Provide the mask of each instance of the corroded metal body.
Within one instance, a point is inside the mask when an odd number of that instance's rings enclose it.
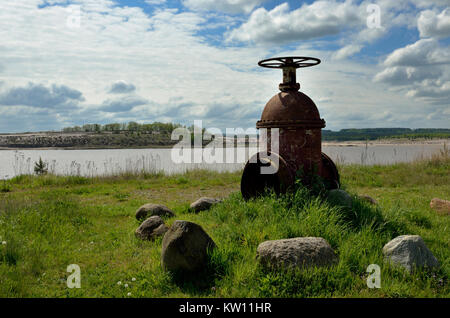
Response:
[[[267,164],[267,159],[261,160],[263,156],[257,153],[258,161],[249,160],[245,167],[241,182],[241,189],[243,196],[247,199],[260,193],[269,186],[277,192],[283,192],[292,185],[296,177],[300,176],[303,183],[307,185],[311,184],[314,175],[319,175],[324,179],[328,188],[339,188],[339,177],[336,167],[329,157],[321,152],[321,129],[325,127],[325,121],[321,118],[315,103],[305,94],[299,91],[300,85],[296,83],[295,68],[317,65],[321,61],[313,58],[297,58],[299,62],[295,63],[295,58],[288,57],[286,58],[276,58],[277,64],[270,63],[273,59],[261,61],[258,65],[265,66],[264,62],[269,61],[270,68],[283,68],[283,82],[278,86],[281,92],[272,97],[264,108],[261,118],[256,124],[257,129],[267,129],[266,147],[269,153],[273,153],[271,146],[271,130],[278,127],[279,143],[277,156],[279,160],[278,171],[275,175],[262,175],[258,172],[260,166]],[[309,59],[313,59],[314,63],[308,64],[304,62]]]
[[[257,122],[256,126],[258,129],[263,128],[279,128],[279,153],[288,164],[295,171],[302,169],[306,171],[311,171],[316,167],[320,175],[321,165],[321,128],[325,127],[325,121],[321,119],[317,108],[312,100],[306,95],[298,91],[291,90],[279,93],[270,99],[266,105],[262,114],[261,120]],[[270,138],[269,136],[267,143],[268,150],[270,150]],[[270,136],[270,131],[268,131],[268,135]]]

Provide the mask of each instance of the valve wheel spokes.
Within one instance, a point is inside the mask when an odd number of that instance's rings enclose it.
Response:
[[[312,57],[274,57],[276,58],[271,58],[259,61],[258,64],[259,66],[269,68],[282,68],[289,67],[300,68],[313,66],[317,65],[321,62],[320,59]]]

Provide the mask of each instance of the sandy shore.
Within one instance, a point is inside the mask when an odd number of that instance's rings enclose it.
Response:
[[[366,144],[370,146],[385,145],[395,146],[398,145],[428,145],[432,144],[439,145],[443,145],[445,144],[450,145],[450,139],[420,139],[416,140],[402,139],[387,139],[385,140],[381,140],[359,141],[323,141],[321,146],[365,146]]]
[[[391,146],[414,145],[445,145],[450,146],[450,139],[421,140],[405,140],[394,139],[390,140],[376,140],[365,142],[367,141],[326,141],[322,142],[322,146],[349,147],[359,147],[367,145],[370,146],[384,146],[388,145]],[[107,149],[157,149],[166,148],[168,149],[174,147],[171,145],[154,145],[150,146],[133,146],[129,147],[111,146],[82,147],[0,147],[0,150],[84,150]],[[256,147],[256,144],[250,144],[250,147]],[[238,147],[242,147],[244,145],[238,145]]]
[[[151,146],[143,146],[121,147],[117,146],[87,147],[0,147],[0,150],[54,150],[93,150],[116,149],[162,149],[166,148],[168,149],[174,147],[170,145],[153,145]]]

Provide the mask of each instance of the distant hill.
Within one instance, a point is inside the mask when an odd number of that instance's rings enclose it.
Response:
[[[179,124],[163,123],[140,124],[133,122],[125,124],[116,123],[104,125],[92,124],[65,128],[61,131],[14,134],[0,134],[0,148],[7,149],[30,148],[66,148],[70,149],[109,148],[171,147],[176,144],[179,140],[171,140],[171,132],[178,127],[186,127]],[[410,140],[421,139],[450,139],[450,129],[433,129],[423,128],[419,129],[399,128],[366,128],[362,129],[343,129],[339,131],[322,130],[322,141],[357,141],[401,138]],[[203,145],[209,144],[209,139],[203,141]],[[191,132],[191,140],[194,141],[194,136]],[[187,127],[192,132],[194,127]]]
[[[184,127],[194,131],[193,126],[187,127],[177,124],[156,122],[145,124],[141,124],[134,122],[128,123],[115,123],[103,125],[97,124],[86,124],[82,126],[66,127],[60,131],[38,132],[35,133],[31,132],[15,134],[0,134],[0,148],[12,149],[23,148],[57,148],[78,149],[101,148],[134,148],[171,147],[180,141],[171,139],[172,131],[177,128]],[[193,143],[194,137],[193,132],[191,135],[191,140]],[[203,144],[209,143],[204,140]]]
[[[322,140],[327,141],[344,141],[365,140],[388,139],[398,138],[415,139],[431,139],[440,138],[445,139],[450,138],[450,129],[440,128],[421,128],[417,129],[403,128],[365,128],[361,129],[341,129],[340,131],[322,130]]]

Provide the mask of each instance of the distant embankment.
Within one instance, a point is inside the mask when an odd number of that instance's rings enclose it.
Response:
[[[416,129],[404,128],[364,128],[360,129],[341,129],[340,131],[322,130],[322,141],[346,141],[392,139],[407,139],[411,140],[424,139],[446,139],[450,138],[450,129],[444,128],[420,128]]]
[[[162,131],[138,130],[123,130],[107,131],[100,129],[96,131],[75,131],[53,132],[22,133],[18,134],[0,134],[0,148],[7,149],[40,148],[88,149],[103,148],[145,148],[170,147],[179,142],[171,139],[171,132],[178,126],[169,127]],[[346,141],[389,140],[397,140],[402,139],[414,141],[430,139],[450,139],[450,129],[420,129],[398,128],[368,128],[364,129],[343,129],[339,131],[322,130],[322,141]],[[203,140],[204,147],[210,140]],[[193,134],[191,134],[191,142],[193,139]],[[171,125],[169,124],[159,124],[162,125]]]
[[[171,140],[169,134],[150,134],[135,132],[127,132],[115,133],[103,132],[99,133],[87,132],[70,133],[52,132],[45,132],[43,133],[5,134],[0,134],[0,148],[56,148],[88,149],[91,148],[121,148],[144,147],[170,147],[178,142]]]

